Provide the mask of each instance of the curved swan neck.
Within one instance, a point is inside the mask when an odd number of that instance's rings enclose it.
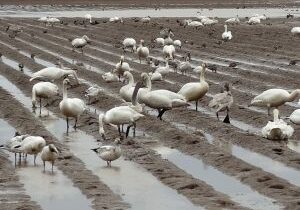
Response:
[[[225,32],[227,32],[227,25],[224,25],[225,29]]]
[[[206,65],[202,66],[202,70],[200,74],[200,82],[205,81],[205,76],[206,66],[204,66]]]
[[[35,109],[36,106],[36,91],[34,87],[32,90],[32,104]]]
[[[63,100],[68,98],[67,92],[67,88],[65,83],[63,81]]]
[[[147,75],[145,79],[146,84],[146,88],[149,90],[150,90],[152,89],[152,85],[150,77]]]
[[[132,74],[130,72],[128,75],[128,81],[129,79],[128,84],[132,86],[134,83],[134,79]]]
[[[289,102],[293,101],[298,97],[300,96],[300,89],[295,89],[297,90],[292,91],[287,100]]]
[[[278,109],[274,109],[273,113],[274,117],[274,122],[280,121],[279,120],[279,113]]]
[[[99,133],[100,135],[104,135],[105,133],[103,124],[105,124],[103,122],[104,118],[104,114],[99,114]]]

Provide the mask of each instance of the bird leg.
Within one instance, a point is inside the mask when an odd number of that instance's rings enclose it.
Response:
[[[75,118],[75,123],[74,128],[76,132],[77,125],[77,122],[78,120],[79,119]]]
[[[136,123],[134,121],[133,130],[133,137],[137,136],[136,135]]]
[[[42,102],[41,98],[39,98],[40,106],[40,111],[39,115],[41,118],[41,112],[42,106]]]
[[[109,167],[109,161],[107,161],[107,167]]]
[[[161,120],[162,120],[162,117],[166,110],[167,112],[167,109],[163,108],[162,108],[159,112],[158,118]]]
[[[122,124],[121,127],[121,132],[124,132],[124,124]]]
[[[268,107],[268,115],[270,116],[271,115],[271,111],[269,105]]]
[[[34,158],[34,166],[36,166],[36,159],[37,155],[35,153]]]
[[[69,120],[67,116],[66,120],[67,124],[67,134],[68,136],[69,126]]]
[[[52,175],[53,173],[53,169],[54,161],[50,161],[52,162]]]
[[[43,161],[44,171],[45,173],[45,161]]]
[[[218,121],[219,119],[219,115],[217,110],[216,114]]]
[[[133,125],[134,124],[130,124],[130,126],[129,124],[126,130],[126,139],[128,137],[130,129]]]
[[[122,126],[118,125],[118,130],[120,136],[121,134],[121,127]]]
[[[196,105],[196,111],[198,111],[198,100],[195,101]]]

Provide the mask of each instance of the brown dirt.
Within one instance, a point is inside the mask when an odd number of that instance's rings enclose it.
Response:
[[[211,95],[217,93],[224,81],[230,81],[234,87],[233,94],[235,98],[235,105],[231,111],[232,118],[260,128],[266,124],[268,119],[266,113],[259,113],[245,108],[253,96],[252,91],[260,92],[268,88],[267,83],[292,89],[297,88],[299,73],[267,68],[262,66],[264,63],[271,64],[294,70],[299,70],[299,66],[290,66],[286,64],[290,60],[299,56],[300,50],[299,40],[289,34],[290,27],[300,23],[297,19],[284,23],[287,20],[268,20],[269,25],[253,26],[243,25],[231,27],[234,38],[231,42],[218,44],[223,26],[220,24],[199,30],[185,29],[177,25],[175,19],[155,19],[150,27],[129,20],[122,24],[112,24],[102,23],[96,26],[74,26],[71,20],[65,20],[70,26],[48,28],[46,33],[42,32],[46,29],[37,27],[35,21],[11,19],[0,22],[5,26],[8,22],[23,25],[24,32],[18,34],[19,38],[45,47],[50,50],[90,64],[107,71],[111,70],[113,66],[87,56],[74,53],[61,46],[71,46],[67,39],[86,34],[94,40],[110,44],[108,45],[92,42],[93,46],[117,54],[113,55],[86,47],[86,52],[100,58],[116,63],[121,53],[121,49],[115,48],[124,37],[133,36],[138,39],[144,38],[150,45],[149,40],[157,36],[159,30],[164,27],[171,27],[178,38],[194,44],[186,44],[180,54],[188,50],[192,52],[192,57],[216,59],[216,56],[245,59],[262,65],[257,67],[249,64],[241,64],[236,68],[218,66],[218,73],[207,72]],[[187,154],[199,157],[209,164],[230,175],[234,176],[241,181],[259,192],[275,199],[289,209],[299,209],[299,201],[300,189],[284,180],[277,177],[243,161],[231,155],[229,149],[219,145],[211,145],[204,138],[201,132],[194,132],[182,131],[171,125],[173,121],[198,128],[212,134],[221,145],[233,143],[269,157],[300,170],[300,154],[286,147],[286,142],[273,142],[230,125],[225,125],[214,118],[204,113],[198,113],[192,110],[174,109],[166,114],[163,121],[159,121],[154,117],[148,116],[138,122],[138,128],[150,135],[150,140],[158,140],[167,146],[175,148]],[[194,203],[211,208],[221,207],[233,208],[241,208],[237,204],[233,203],[227,196],[217,192],[209,186],[185,173],[169,162],[163,160],[149,149],[148,145],[140,142],[144,137],[139,137],[135,139],[130,138],[123,143],[125,156],[148,170],[165,184],[177,190],[188,198]],[[87,70],[77,66],[79,77],[95,83],[107,90],[101,94],[100,99],[94,106],[106,110],[122,102],[119,98],[114,98],[108,92],[117,94],[122,84],[117,83],[109,84],[105,83],[99,74]],[[26,95],[30,96],[31,86],[28,82],[28,77],[0,63],[0,73],[16,84]],[[40,57],[51,62],[56,62],[56,58],[50,54],[14,39],[10,39],[6,34],[0,33],[0,40],[30,53],[34,53]],[[35,71],[40,70],[42,66],[0,43],[2,54],[23,63],[27,67]],[[170,74],[166,78],[177,83],[173,85],[163,81],[155,83],[154,88],[164,88],[177,91],[184,83],[197,80],[189,77],[177,74]],[[80,119],[81,129],[98,138],[96,116],[91,114]],[[10,114],[3,115],[15,125],[20,125],[25,131],[31,123],[20,123],[11,114],[22,109],[20,105],[12,106]],[[148,70],[145,66],[129,60],[131,67],[135,69],[134,75],[137,79],[140,73]],[[73,169],[81,168],[85,172],[84,166],[81,164],[66,168],[60,160],[60,169],[67,174]],[[71,95],[81,97],[87,85],[82,85],[71,90]],[[110,206],[120,202],[118,197],[105,188],[109,193],[108,198],[114,198],[112,203],[106,205]],[[295,108],[284,106],[279,109],[284,116],[289,114]],[[207,107],[209,97],[205,97],[200,103],[202,107]],[[13,100],[2,91],[0,98]],[[50,109],[59,114],[56,102]],[[117,131],[109,129],[109,135],[115,137]],[[7,106],[1,105],[0,110],[10,110]],[[296,127],[296,137],[300,134],[299,128]],[[152,50],[154,56],[160,55],[157,51]],[[79,186],[82,191],[86,182],[80,182],[83,186]],[[58,39],[52,35],[58,36],[66,40]],[[31,113],[25,113],[29,120]],[[282,189],[278,189],[275,185],[280,185]],[[85,191],[86,195],[91,195],[89,191]],[[136,56],[125,54],[131,58]],[[39,125],[39,133],[43,128]],[[279,61],[280,65],[273,63]],[[76,179],[70,174],[71,179]],[[191,184],[196,187],[190,188]],[[48,42],[51,41],[59,45]],[[225,75],[220,73],[230,73]],[[206,196],[210,197],[209,201]]]

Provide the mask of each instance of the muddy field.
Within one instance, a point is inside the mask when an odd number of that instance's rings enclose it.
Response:
[[[62,152],[56,164],[54,176],[49,173],[43,174],[41,161],[36,168],[32,166],[31,157],[25,168],[23,164],[15,168],[13,158],[5,153],[0,152],[0,199],[1,209],[52,209],[51,205],[57,201],[57,209],[237,209],[300,209],[300,145],[299,141],[300,129],[294,125],[295,133],[290,141],[275,142],[262,138],[260,131],[272,117],[267,115],[266,109],[247,107],[252,98],[264,90],[277,87],[292,90],[299,88],[300,61],[294,65],[289,65],[290,61],[299,59],[300,51],[300,38],[291,36],[290,28],[300,24],[300,19],[273,19],[264,21],[261,25],[252,26],[244,24],[229,27],[235,37],[229,42],[222,42],[220,38],[224,28],[222,19],[217,25],[196,30],[179,26],[175,19],[152,19],[150,24],[146,25],[131,19],[125,19],[124,23],[109,23],[103,19],[98,19],[99,25],[86,25],[74,24],[74,18],[64,19],[63,24],[47,27],[33,19],[0,18],[0,45],[2,60],[0,67],[0,106],[1,142],[13,136],[15,130],[26,133],[44,136],[48,142],[54,142]],[[206,75],[210,86],[209,93],[200,102],[198,113],[193,107],[173,109],[165,114],[162,122],[156,118],[156,112],[149,109],[137,124],[137,137],[124,139],[122,143],[123,157],[114,162],[112,168],[105,168],[106,163],[94,154],[90,149],[102,143],[109,143],[118,136],[117,129],[106,126],[110,140],[103,142],[98,132],[98,114],[122,103],[119,91],[123,84],[118,82],[106,83],[101,76],[104,72],[111,71],[122,55],[121,42],[125,37],[132,37],[137,40],[144,39],[147,46],[151,46],[150,53],[152,57],[162,59],[161,49],[153,47],[151,41],[158,36],[160,30],[168,26],[173,30],[176,39],[180,39],[184,44],[176,53],[177,59],[182,59],[186,52],[190,52],[194,67],[204,62],[217,65],[217,73],[208,71]],[[47,66],[54,66],[59,60],[66,66],[76,68],[81,84],[68,89],[70,97],[84,98],[84,92],[90,85],[97,84],[102,90],[98,101],[89,106],[89,111],[80,118],[78,131],[71,130],[69,137],[65,135],[66,124],[58,108],[61,95],[47,108],[51,115],[44,109],[42,118],[31,112],[31,89],[34,82],[28,82],[31,74]],[[231,109],[231,124],[225,124],[217,120],[214,111],[207,107],[212,95],[219,92],[225,81],[233,85],[234,105]],[[153,83],[153,89],[163,88],[177,92],[184,83],[200,80],[198,74],[190,72],[186,76],[179,73],[170,73],[161,81]],[[149,65],[140,64],[136,54],[125,52],[126,61],[130,64],[134,78],[138,80],[142,72],[149,72]],[[72,51],[70,40],[85,34],[90,38],[92,43],[84,48],[84,54]],[[280,116],[288,116],[298,106],[295,102],[280,107]],[[9,25],[19,25],[23,31],[15,37],[4,29]],[[48,183],[48,193],[36,193],[44,190],[42,185]],[[36,184],[32,186],[32,175],[36,175]],[[22,73],[18,66],[21,62],[25,67]],[[236,62],[237,66],[233,68],[228,66],[232,62]],[[57,196],[58,191],[66,192]],[[56,83],[61,87],[61,81]]]

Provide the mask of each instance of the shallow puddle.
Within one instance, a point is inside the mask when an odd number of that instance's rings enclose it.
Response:
[[[21,184],[23,182],[26,193],[30,196],[32,200],[37,202],[44,210],[63,209],[72,209],[74,210],[91,209],[91,201],[86,198],[80,191],[79,189],[74,187],[72,181],[67,177],[59,170],[54,166],[54,173],[50,173],[51,167],[49,163],[46,164],[46,171],[44,174],[43,169],[42,162],[40,159],[40,155],[38,155],[37,160],[37,166],[34,166],[32,156],[28,156],[26,165],[23,161],[16,170],[19,177]],[[1,139],[0,143],[3,144],[7,140],[13,137],[15,129],[11,126],[4,120],[0,119],[1,135]],[[14,163],[14,155],[10,154],[10,159],[13,165]]]
[[[211,166],[204,163],[201,159],[192,157],[184,154],[175,149],[171,149],[163,146],[158,147],[152,148],[164,158],[168,160],[194,177],[203,181],[212,186],[216,190],[223,193],[228,195],[234,201],[245,207],[253,209],[280,209],[281,207],[273,203],[276,201],[264,196],[253,190],[248,186],[243,184],[233,177],[224,174],[215,168]]]

